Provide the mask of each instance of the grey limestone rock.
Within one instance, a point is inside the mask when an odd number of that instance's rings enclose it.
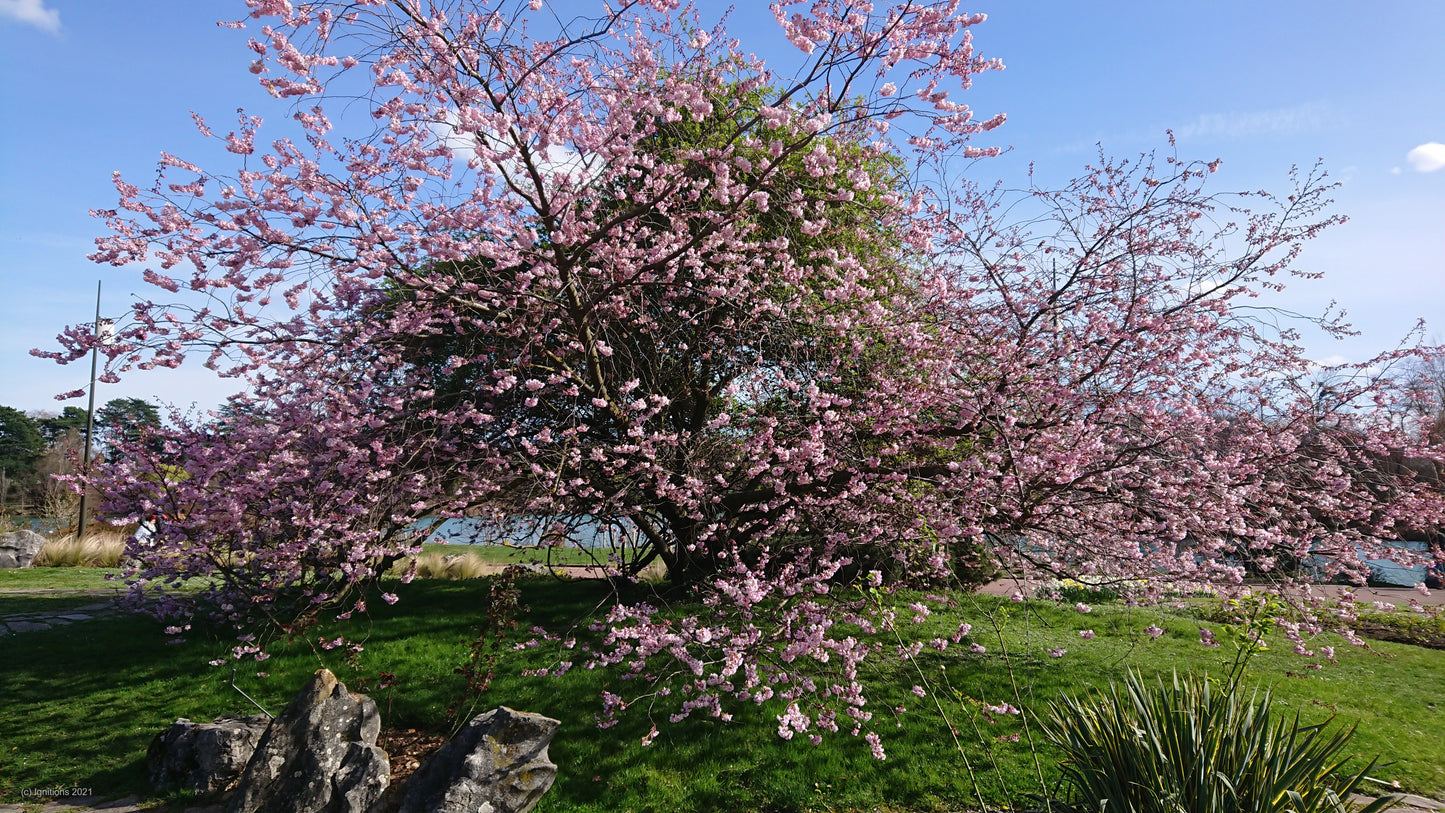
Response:
[[[398,813],[526,813],[534,807],[556,778],[557,767],[548,757],[548,747],[560,724],[556,719],[501,707],[476,717],[413,775],[403,790]]]
[[[228,813],[365,813],[381,797],[391,779],[388,757],[376,744],[381,722],[375,703],[367,696],[350,694],[330,670],[322,669],[265,731],[227,807]]]
[[[46,542],[45,537],[28,529],[12,532],[0,533],[0,568],[28,568]]]
[[[147,767],[151,783],[156,789],[181,788],[207,793],[228,789],[236,783],[253,754],[268,723],[266,715],[223,716],[210,723],[194,723],[183,717],[156,736],[147,751]]]

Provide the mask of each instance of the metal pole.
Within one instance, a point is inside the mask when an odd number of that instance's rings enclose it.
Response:
[[[97,281],[96,313],[94,327],[94,341],[92,349],[92,364],[90,378],[86,429],[81,471],[82,475],[88,475],[90,462],[94,419],[98,350],[101,339],[100,331],[101,281]],[[76,537],[77,543],[83,539],[86,526],[88,484],[83,484],[80,496],[78,524]]]

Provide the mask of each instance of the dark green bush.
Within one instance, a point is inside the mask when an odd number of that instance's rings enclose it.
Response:
[[[1120,596],[1119,590],[1112,585],[1097,585],[1079,582],[1067,578],[1053,586],[1059,601],[1069,603],[1102,604],[1118,600]]]

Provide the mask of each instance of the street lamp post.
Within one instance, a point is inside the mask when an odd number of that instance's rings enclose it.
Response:
[[[92,347],[92,364],[90,376],[87,421],[81,471],[83,476],[88,476],[91,456],[95,406],[96,382],[98,363],[98,349],[101,344],[108,344],[113,326],[109,321],[102,323],[100,316],[101,300],[101,282],[97,281],[96,317],[94,325],[94,341]],[[89,485],[84,482],[80,495],[76,541],[81,541],[85,533]]]

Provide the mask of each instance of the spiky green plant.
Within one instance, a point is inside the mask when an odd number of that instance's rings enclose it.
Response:
[[[1044,733],[1067,754],[1062,767],[1074,810],[1113,813],[1347,813],[1349,795],[1358,789],[1374,761],[1357,773],[1345,772],[1343,751],[1355,728],[1331,727],[1331,722],[1303,725],[1297,713],[1291,718],[1271,714],[1271,691],[1242,692],[1236,685],[1219,686],[1204,677],[1174,675],[1172,684],[1147,685],[1137,673],[1128,673],[1122,692],[1118,685],[1088,698],[1069,696],[1051,705]],[[1396,797],[1383,797],[1363,807],[1357,813],[1379,813]]]

